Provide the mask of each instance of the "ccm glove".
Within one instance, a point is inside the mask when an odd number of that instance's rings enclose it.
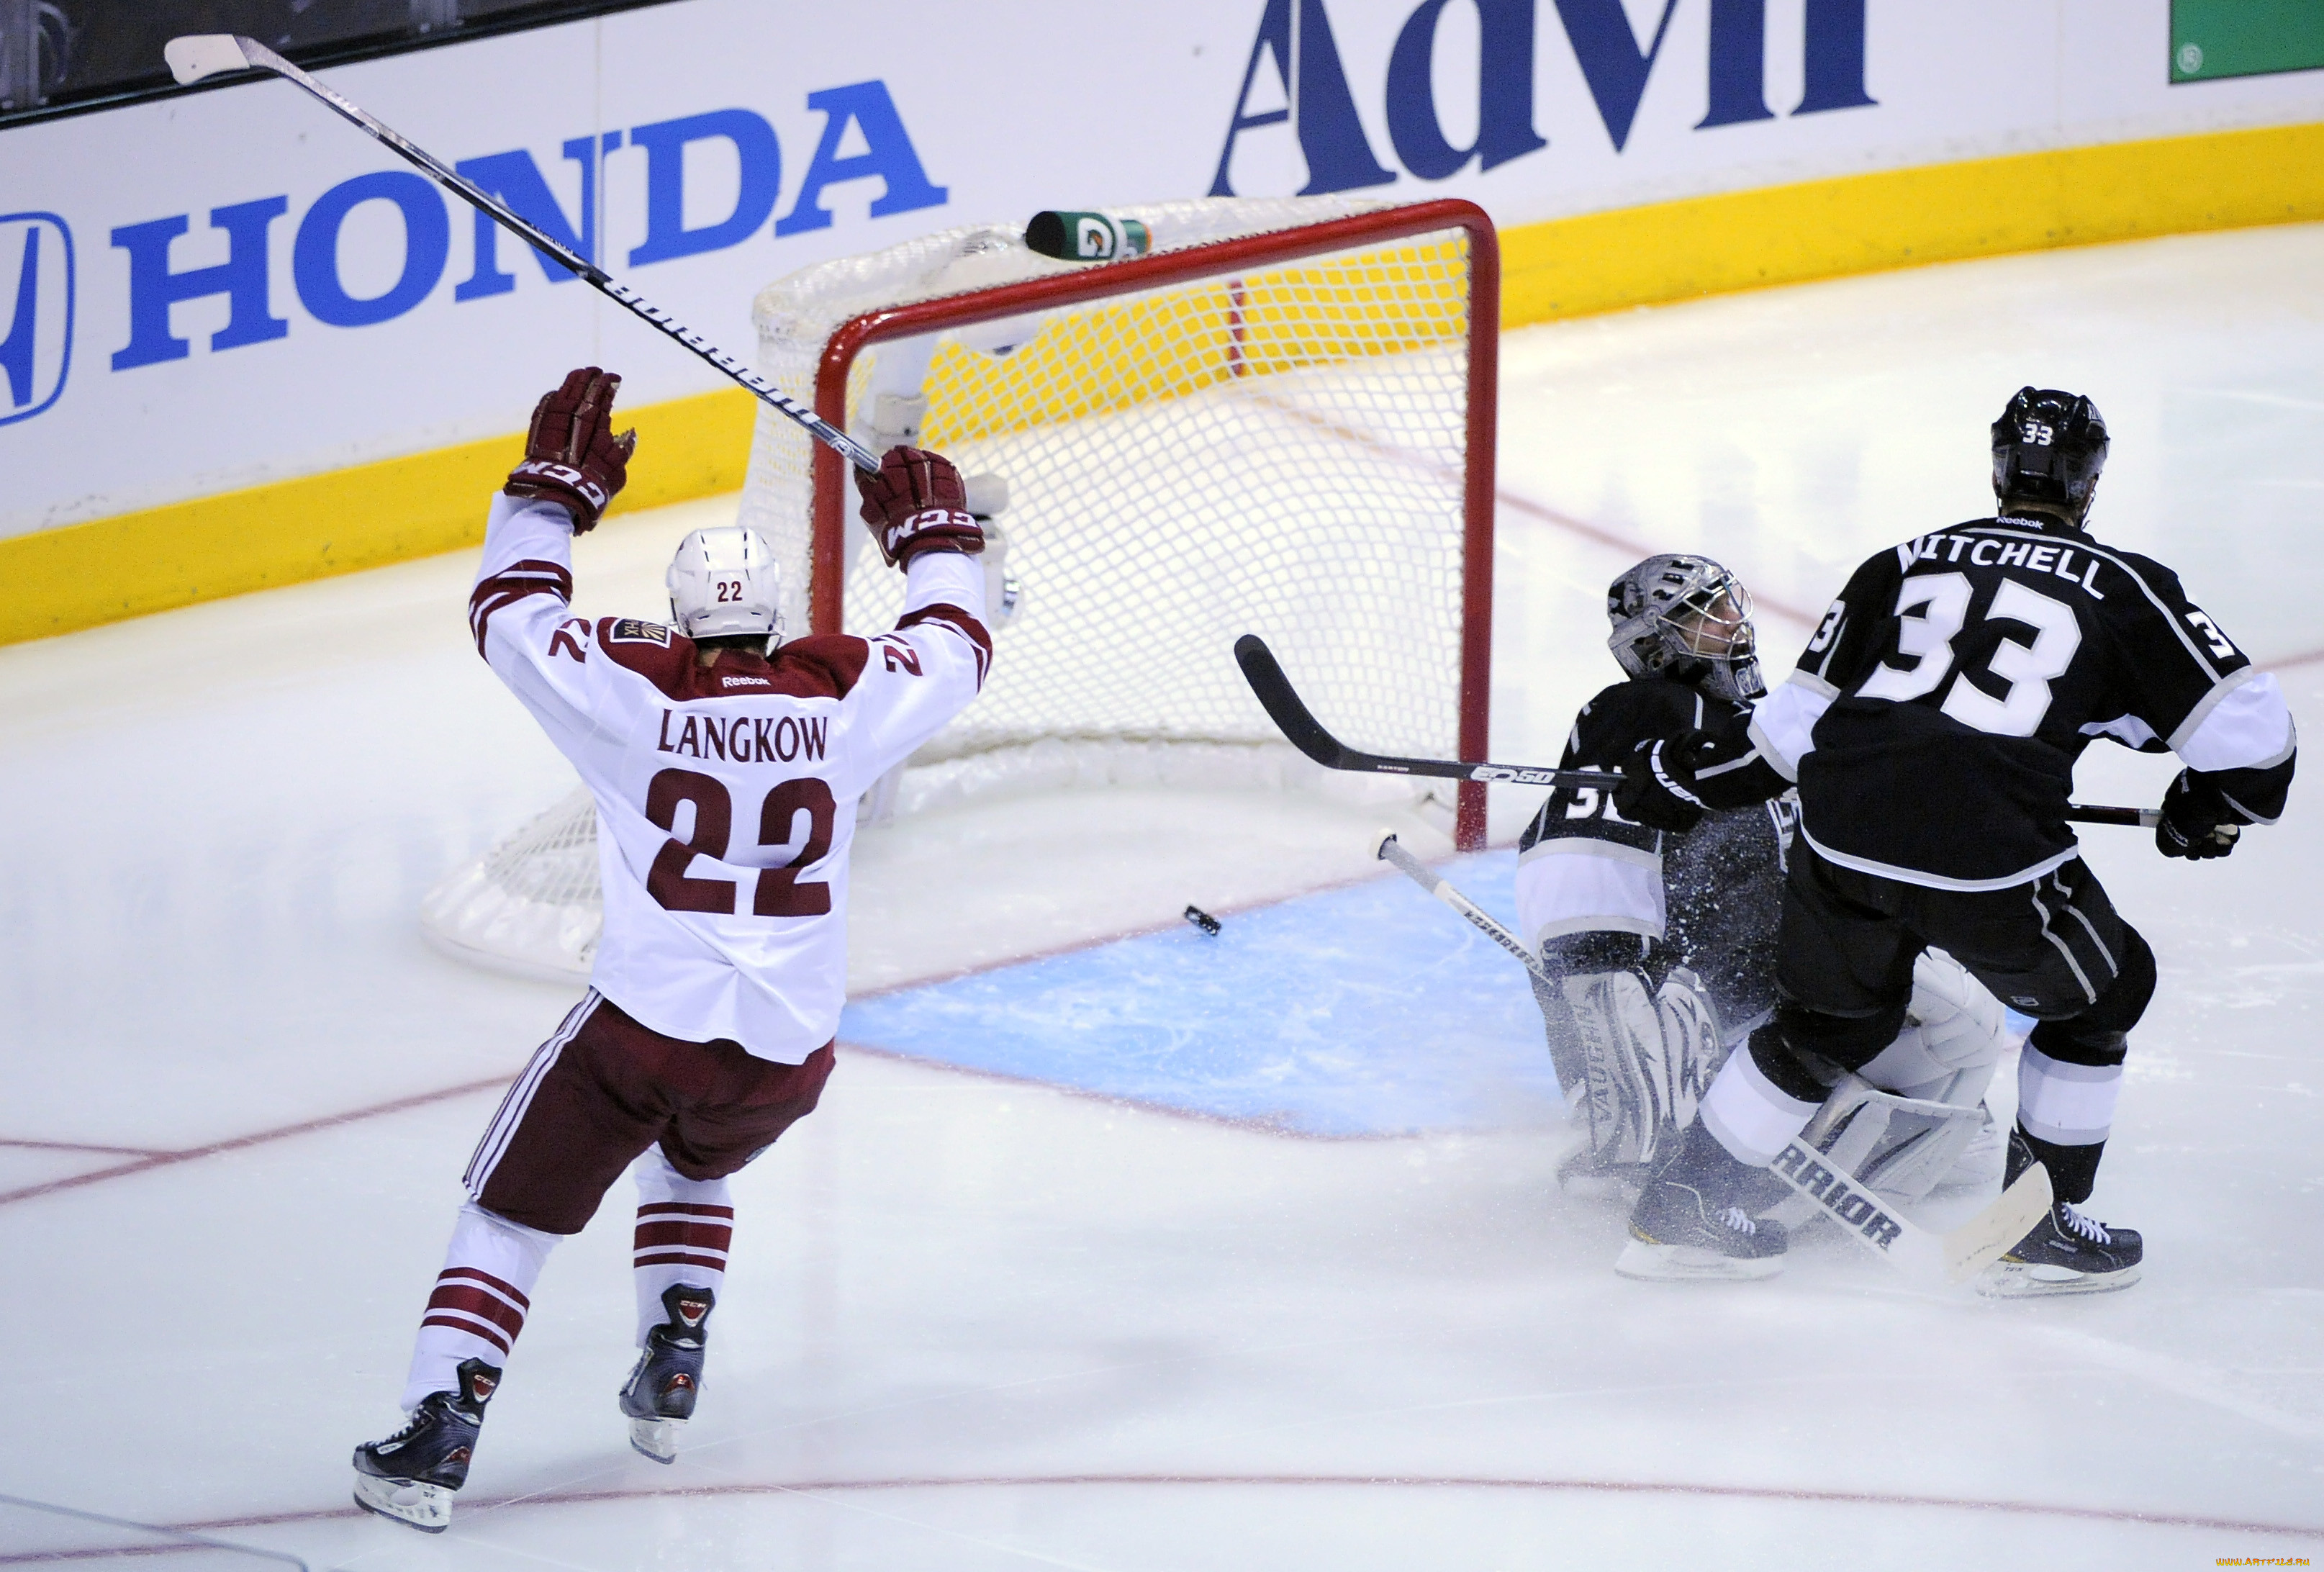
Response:
[[[568,510],[576,535],[594,528],[606,507],[626,483],[626,465],[637,444],[634,429],[616,436],[610,431],[613,403],[622,378],[591,365],[570,372],[558,389],[543,396],[536,405],[528,436],[526,458],[511,474],[503,491],[512,496],[556,503]]]
[[[2156,829],[2156,846],[2163,855],[2198,860],[2228,856],[2236,848],[2243,822],[2218,787],[2190,770],[2182,770],[2165,792]]]
[[[1643,740],[1622,763],[1623,783],[1613,791],[1613,806],[1619,816],[1652,828],[1673,833],[1689,832],[1702,818],[1706,805],[1697,791],[1692,769],[1689,763],[1690,744],[1702,735],[1690,731],[1676,738]]]
[[[886,452],[877,473],[854,472],[862,500],[861,513],[889,565],[903,569],[921,552],[935,550],[976,555],[984,550],[985,538],[978,520],[968,511],[964,483],[954,465],[939,454],[899,445]]]

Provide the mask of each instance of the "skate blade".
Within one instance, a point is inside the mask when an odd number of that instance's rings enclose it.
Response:
[[[454,1492],[443,1486],[370,1475],[357,1472],[353,1500],[365,1511],[400,1521],[427,1533],[442,1533],[449,1527]]]
[[[1978,1277],[1975,1286],[1981,1296],[1997,1299],[2024,1299],[2116,1291],[2132,1286],[2140,1280],[2141,1267],[2135,1264],[2113,1272],[2085,1273],[2061,1267],[2043,1267],[2022,1263],[1997,1262]]]
[[[631,1445],[641,1455],[664,1465],[673,1464],[677,1455],[677,1432],[687,1421],[673,1418],[639,1419],[632,1418],[629,1422]]]
[[[1763,1281],[1779,1274],[1784,1260],[1782,1254],[1754,1258],[1733,1258],[1702,1247],[1653,1244],[1632,1238],[1618,1258],[1613,1270],[1619,1275],[1637,1281]]]

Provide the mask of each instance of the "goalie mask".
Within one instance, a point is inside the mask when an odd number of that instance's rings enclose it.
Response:
[[[673,622],[683,635],[694,639],[765,634],[770,647],[779,641],[782,626],[780,608],[781,576],[770,545],[757,531],[739,525],[695,531],[681,541],[666,575]]]
[[[1624,671],[1633,678],[1664,675],[1737,704],[1754,701],[1766,693],[1756,654],[1756,636],[1748,591],[1721,564],[1702,556],[1662,555],[1647,559],[1615,579],[1608,593],[1608,614],[1613,625],[1609,645]]]
[[[2022,387],[1991,427],[1994,489],[2004,513],[2017,508],[2032,508],[2061,515],[2078,525],[2087,511],[2108,451],[2108,434],[2102,415],[2087,397],[2061,391]]]

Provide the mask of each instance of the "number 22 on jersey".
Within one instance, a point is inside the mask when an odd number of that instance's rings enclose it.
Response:
[[[714,776],[669,767],[658,772],[650,782],[645,814],[651,824],[673,835],[656,854],[647,878],[647,891],[665,910],[734,915],[737,908],[737,881],[691,877],[687,871],[698,855],[724,861],[732,840],[733,802],[725,785]],[[798,917],[826,915],[832,911],[829,884],[820,882],[799,883],[798,874],[829,854],[837,805],[827,781],[809,775],[780,782],[761,801],[757,845],[779,847],[790,844],[796,815],[806,812],[810,822],[805,845],[784,865],[759,869],[749,913],[755,916]],[[688,801],[695,807],[692,834],[684,841],[674,837],[678,806]]]
[[[1989,672],[2008,685],[1997,698],[1961,676],[1953,682],[1940,707],[1946,716],[1978,730],[2000,735],[2033,736],[2052,704],[2050,682],[2066,673],[2083,639],[2073,608],[2015,579],[2004,579],[1997,589],[1984,619],[2018,622],[2036,630],[2032,644],[2002,637],[1987,663]],[[1968,576],[1958,572],[1907,577],[1899,589],[1894,615],[1898,618],[1897,653],[1913,661],[1909,667],[1881,663],[1858,685],[1858,695],[1903,702],[1918,699],[1936,690],[1955,667],[1952,642],[1968,624],[1972,587]]]

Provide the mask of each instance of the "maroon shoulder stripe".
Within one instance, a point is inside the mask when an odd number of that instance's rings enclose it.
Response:
[[[572,589],[571,573],[564,566],[544,559],[521,559],[499,573],[480,580],[472,590],[468,617],[480,656],[483,652],[487,625],[492,615],[505,606],[536,594],[550,594],[569,606]]]
[[[907,613],[899,618],[896,625],[898,631],[926,624],[934,624],[950,628],[969,641],[976,652],[978,685],[981,689],[989,672],[992,653],[991,638],[982,623],[960,607],[939,602]]]

